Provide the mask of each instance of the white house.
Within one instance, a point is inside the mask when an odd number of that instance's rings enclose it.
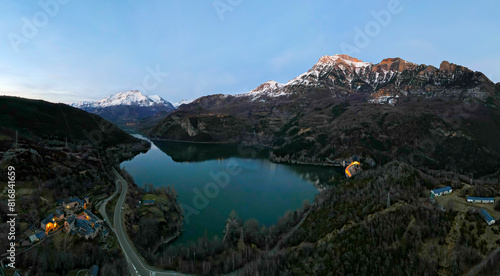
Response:
[[[467,197],[467,202],[474,203],[495,203],[495,199],[491,197]]]
[[[431,189],[431,194],[435,196],[440,196],[452,193],[453,190],[452,189],[450,186],[446,186],[446,187],[436,189],[432,190]]]

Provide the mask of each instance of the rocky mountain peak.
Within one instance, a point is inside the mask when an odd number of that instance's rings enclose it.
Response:
[[[363,61],[353,57],[343,54],[338,54],[331,56],[327,55],[320,58],[318,62],[319,63],[326,63],[340,61],[341,61],[362,62],[364,62]]]
[[[456,67],[462,67],[444,60],[440,65],[440,66],[439,70],[446,71],[454,71],[458,68]]]
[[[382,60],[381,62],[374,66],[372,71],[377,72],[381,70],[390,71],[402,72],[403,71],[417,66],[418,65],[404,60],[398,57],[394,58],[387,58]]]
[[[370,65],[371,65],[371,63],[363,62],[363,61],[353,57],[343,54],[336,54],[338,55],[330,56],[324,56],[319,59],[319,60],[316,64],[316,66],[335,65],[343,65],[352,66],[357,68],[362,67],[366,67]]]
[[[270,81],[268,81],[262,84],[255,89],[250,92],[251,93],[255,93],[267,91],[272,91],[281,88],[283,85],[272,80]]]

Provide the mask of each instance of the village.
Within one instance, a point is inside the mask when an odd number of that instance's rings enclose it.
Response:
[[[73,197],[68,199],[59,201],[55,211],[46,216],[40,223],[39,228],[32,226],[23,233],[25,238],[25,239],[20,242],[19,246],[24,247],[28,247],[42,240],[51,234],[61,230],[71,235],[74,235],[80,238],[88,240],[92,240],[98,237],[107,238],[110,230],[104,225],[104,220],[95,215],[90,210],[91,204],[88,197],[81,198]]]

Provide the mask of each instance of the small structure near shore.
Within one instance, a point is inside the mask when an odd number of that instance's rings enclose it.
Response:
[[[355,175],[361,171],[361,166],[360,162],[356,161],[354,161],[348,166],[347,167],[345,170],[346,177],[350,177],[349,178]]]
[[[432,190],[431,191],[431,195],[436,196],[440,196],[452,193],[453,190],[452,189],[450,186],[447,186],[445,187]]]
[[[155,200],[144,200],[143,202],[142,200],[142,205],[149,206],[155,205]]]

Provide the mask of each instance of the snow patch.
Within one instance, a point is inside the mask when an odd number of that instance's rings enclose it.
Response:
[[[176,109],[180,106],[186,104],[192,103],[195,100],[193,99],[191,100],[182,100],[178,102],[172,104]]]

